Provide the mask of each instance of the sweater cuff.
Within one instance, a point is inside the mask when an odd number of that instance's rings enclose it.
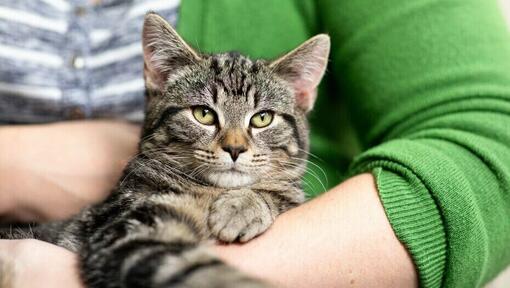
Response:
[[[407,248],[416,266],[419,276],[420,287],[441,287],[445,268],[446,240],[443,223],[437,206],[427,189],[415,174],[406,168],[394,162],[384,160],[366,163],[355,168],[356,173],[371,171],[375,178],[380,198],[390,223],[397,237]]]

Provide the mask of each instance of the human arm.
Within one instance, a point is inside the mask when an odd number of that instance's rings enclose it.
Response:
[[[81,121],[39,125],[0,126],[0,215],[4,220],[13,219],[24,221],[37,221],[68,217],[81,209],[85,205],[99,201],[105,197],[114,185],[128,160],[135,153],[139,135],[139,126],[118,121],[95,120],[97,121]]]
[[[215,247],[213,251],[227,262],[254,276],[258,276],[280,287],[345,287],[349,286],[364,287],[417,287],[417,276],[412,261],[405,248],[396,237],[387,219],[377,194],[373,176],[369,174],[362,174],[346,181],[325,194],[279,216],[269,230],[260,236],[243,245],[237,244]]]
[[[352,174],[369,171],[375,176],[379,194],[389,220],[397,236],[407,247],[419,272],[420,285],[424,287],[471,287],[483,285],[510,263],[510,181],[510,73],[510,35],[497,0],[431,1],[373,1],[339,1],[321,0],[319,6],[321,19],[333,40],[331,71],[340,94],[346,97],[354,125],[365,150],[354,162],[351,169]]]

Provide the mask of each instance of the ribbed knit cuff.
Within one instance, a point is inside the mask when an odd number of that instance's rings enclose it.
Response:
[[[438,208],[430,194],[419,178],[406,168],[396,163],[389,161],[376,161],[355,167],[356,173],[371,171],[375,178],[380,197],[388,218],[398,239],[406,246],[417,268],[421,287],[440,287],[443,279],[445,264],[446,239],[442,220]]]

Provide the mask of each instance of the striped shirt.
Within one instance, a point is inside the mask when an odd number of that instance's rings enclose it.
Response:
[[[148,11],[156,11],[175,26],[178,10],[179,0],[101,0],[95,5],[89,0],[0,0],[0,123],[39,123],[71,119],[94,118],[120,118],[136,121],[142,120],[144,95],[143,64],[141,41],[141,32],[144,14]]]

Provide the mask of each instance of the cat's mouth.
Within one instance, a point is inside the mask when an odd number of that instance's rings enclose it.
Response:
[[[233,188],[242,187],[253,184],[255,182],[255,178],[251,175],[247,173],[241,171],[235,167],[231,167],[230,169],[226,170],[212,172],[207,175],[206,178],[209,183],[215,186],[223,188]]]

